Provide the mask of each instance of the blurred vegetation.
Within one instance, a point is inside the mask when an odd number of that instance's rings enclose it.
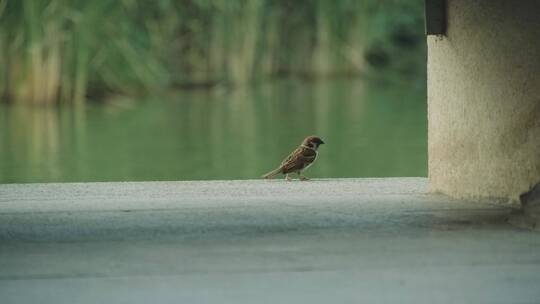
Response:
[[[423,39],[423,1],[418,0],[156,0],[0,0],[0,96],[3,101],[38,104],[73,103],[78,104],[90,99],[102,99],[109,93],[136,94],[172,88],[208,87],[219,84],[232,85],[249,83],[274,77],[295,76],[311,78],[361,75],[369,71],[390,70],[408,77],[423,77],[425,64],[425,43]]]

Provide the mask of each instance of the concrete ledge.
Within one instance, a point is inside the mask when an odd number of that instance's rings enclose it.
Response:
[[[390,178],[386,179],[337,179],[306,182],[262,181],[169,182],[0,185],[0,293],[3,304],[24,303],[334,303],[536,303],[540,296],[540,234],[508,225],[509,208],[485,203],[458,201],[443,196],[426,193],[427,181],[422,178]]]
[[[150,182],[0,185],[0,241],[20,240],[33,241],[111,240],[152,238],[156,236],[194,239],[240,235],[252,235],[314,229],[345,228],[374,233],[397,233],[403,229],[425,229],[430,227],[480,225],[487,223],[504,223],[510,209],[488,204],[472,204],[426,193],[426,178],[388,178],[384,179],[347,179],[315,180],[308,182],[288,182],[280,180],[166,182]]]

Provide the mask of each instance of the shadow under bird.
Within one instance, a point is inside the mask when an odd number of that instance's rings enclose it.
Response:
[[[317,151],[320,145],[325,143],[322,139],[316,136],[308,136],[303,141],[300,146],[291,153],[281,164],[278,168],[265,174],[262,177],[266,179],[271,178],[279,174],[285,174],[285,180],[291,180],[289,174],[294,173],[298,174],[300,180],[310,180],[306,176],[302,175],[302,171],[308,169],[313,164],[317,157],[318,152]]]

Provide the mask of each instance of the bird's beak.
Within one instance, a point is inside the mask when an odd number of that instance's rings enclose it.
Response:
[[[319,144],[325,144],[325,142],[321,140],[321,143]]]

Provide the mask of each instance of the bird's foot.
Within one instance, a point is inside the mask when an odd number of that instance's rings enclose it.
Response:
[[[287,181],[291,181],[292,179],[287,173],[285,176],[285,180]]]
[[[300,180],[302,181],[306,181],[310,180],[308,177],[304,176],[300,176]]]

